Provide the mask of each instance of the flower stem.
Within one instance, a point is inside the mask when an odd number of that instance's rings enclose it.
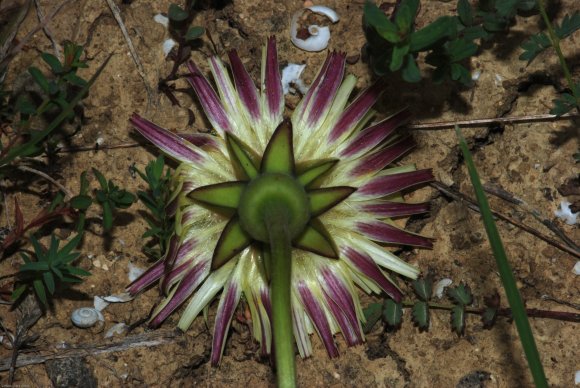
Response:
[[[276,206],[271,206],[264,213],[264,222],[268,231],[271,251],[269,268],[271,272],[271,289],[273,332],[273,343],[275,359],[275,363],[277,370],[277,387],[291,388],[296,386],[295,359],[293,344],[293,335],[291,305],[291,242],[288,228],[289,218],[287,208]]]

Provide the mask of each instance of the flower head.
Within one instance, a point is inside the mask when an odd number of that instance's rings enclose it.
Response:
[[[165,256],[128,287],[130,294],[136,294],[158,280],[166,297],[154,312],[150,324],[157,327],[181,304],[189,300],[178,325],[184,331],[221,290],[214,330],[212,364],[219,363],[233,314],[243,295],[251,313],[253,333],[265,355],[272,350],[272,264],[277,259],[271,254],[270,227],[275,228],[280,211],[270,218],[270,204],[283,204],[284,231],[291,244],[290,304],[294,337],[301,357],[309,356],[312,350],[309,335],[317,331],[331,357],[339,355],[333,336],[341,331],[348,345],[360,344],[364,339],[360,322],[364,320],[355,285],[369,293],[384,292],[399,302],[402,293],[391,281],[385,269],[415,279],[419,271],[390,252],[384,245],[406,245],[431,248],[432,240],[397,228],[391,218],[427,212],[429,205],[404,203],[400,191],[433,179],[431,170],[416,170],[413,166],[387,167],[414,146],[411,138],[394,132],[408,117],[406,110],[368,126],[374,113],[371,109],[385,87],[380,80],[348,102],[357,80],[351,74],[344,77],[345,55],[334,52],[328,56],[318,75],[289,119],[284,119],[284,101],[274,38],[269,38],[262,59],[261,88],[257,89],[235,51],[229,53],[233,83],[222,61],[214,57],[209,62],[217,93],[192,62],[188,63],[189,80],[217,136],[199,133],[179,136],[135,114],[130,121],[142,135],[180,163],[173,176],[173,198],[167,209],[175,216],[175,231]]]

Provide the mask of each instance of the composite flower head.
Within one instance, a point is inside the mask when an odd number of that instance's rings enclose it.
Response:
[[[349,346],[364,341],[361,324],[364,319],[355,286],[368,293],[385,293],[399,302],[402,292],[391,282],[387,270],[415,279],[419,271],[393,254],[385,245],[405,245],[428,248],[433,245],[430,239],[401,229],[394,224],[393,218],[426,212],[429,205],[404,203],[400,191],[433,179],[431,170],[416,170],[414,166],[390,167],[391,163],[410,150],[414,145],[410,137],[395,131],[408,117],[406,110],[370,125],[374,114],[372,108],[385,88],[380,80],[348,102],[357,80],[353,75],[344,76],[345,54],[334,52],[330,54],[304,97],[288,118],[284,119],[284,101],[275,42],[271,37],[263,51],[260,89],[256,87],[235,51],[228,53],[232,77],[219,58],[210,58],[209,64],[215,83],[215,90],[193,63],[188,63],[189,79],[216,135],[197,133],[179,136],[135,114],[130,121],[142,135],[180,163],[172,178],[173,198],[167,209],[175,216],[175,231],[166,255],[127,288],[134,295],[158,280],[166,296],[154,312],[150,324],[157,327],[184,302],[188,302],[177,326],[186,330],[202,310],[221,292],[214,328],[212,364],[219,364],[233,314],[242,297],[251,313],[253,333],[265,355],[272,350],[272,317],[270,263],[277,258],[270,256],[267,230],[256,226],[252,219],[260,208],[260,197],[269,194],[292,209],[288,227],[292,246],[291,295],[292,327],[300,356],[305,357],[312,353],[310,335],[317,331],[331,357],[339,355],[333,336],[340,332]]]

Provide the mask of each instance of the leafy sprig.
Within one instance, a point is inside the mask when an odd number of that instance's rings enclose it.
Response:
[[[34,249],[34,259],[26,253],[20,253],[24,263],[20,267],[17,280],[17,286],[12,295],[12,299],[16,301],[22,296],[25,291],[32,289],[42,304],[46,306],[57,288],[57,284],[64,283],[78,283],[82,282],[81,276],[89,276],[90,272],[84,270],[73,265],[73,263],[80,257],[80,252],[73,252],[81,240],[82,234],[77,234],[74,238],[69,241],[65,246],[59,249],[60,241],[52,234],[48,249],[44,248],[40,242],[33,236],[30,239]]]
[[[93,167],[93,172],[99,183],[100,189],[95,189],[95,200],[101,205],[103,213],[103,227],[106,233],[113,228],[113,217],[116,209],[125,209],[131,206],[136,200],[135,195],[117,186],[112,180],[107,180],[101,172],[94,168]]]
[[[144,247],[144,251],[149,255],[157,259],[165,252],[168,246],[170,238],[173,233],[173,227],[172,218],[167,214],[166,207],[170,198],[170,173],[169,169],[165,167],[165,162],[163,156],[159,156],[156,160],[150,161],[146,167],[144,173],[139,170],[135,167],[131,168],[148,184],[148,188],[145,192],[141,190],[137,192],[137,196],[142,203],[148,208],[150,214],[145,218],[150,228],[141,236],[144,238],[153,238],[153,243],[156,247],[152,247],[149,244]]]
[[[189,59],[192,49],[199,44],[199,40],[205,33],[205,29],[200,26],[191,26],[195,13],[194,7],[197,0],[186,0],[186,4],[183,7],[174,3],[170,4],[167,15],[169,20],[168,27],[169,32],[172,38],[176,43],[175,48],[168,54],[168,58],[173,61],[173,65],[169,74],[165,77],[159,80],[158,89],[166,95],[174,105],[180,105],[174,94],[175,89],[174,85],[169,83],[179,78],[177,74],[179,67]]]

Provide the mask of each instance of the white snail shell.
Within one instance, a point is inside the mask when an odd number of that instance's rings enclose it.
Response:
[[[71,320],[76,327],[83,328],[88,328],[93,326],[99,321],[103,322],[104,320],[102,313],[94,308],[88,307],[84,307],[78,309],[73,312],[71,316]]]

